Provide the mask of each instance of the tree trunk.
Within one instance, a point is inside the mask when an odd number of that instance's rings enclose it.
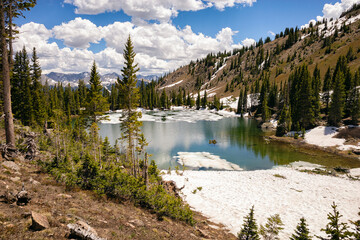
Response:
[[[6,139],[6,143],[11,146],[15,148],[15,140],[14,127],[12,111],[11,104],[11,95],[10,76],[10,72],[8,58],[8,51],[6,42],[5,21],[5,12],[4,3],[2,0],[0,3],[0,22],[1,26],[0,27],[1,31],[0,36],[1,40],[2,60],[2,70],[4,90],[3,89],[4,103],[5,123]]]
[[[149,186],[148,170],[148,155],[146,151],[145,155],[144,166],[143,175],[145,176],[143,176],[145,180],[146,190],[148,190]]]
[[[10,0],[9,3],[9,10],[8,14],[9,22],[9,65],[10,63],[9,69],[12,70],[14,64],[13,55],[13,47],[12,43],[13,38],[12,17],[13,0]]]

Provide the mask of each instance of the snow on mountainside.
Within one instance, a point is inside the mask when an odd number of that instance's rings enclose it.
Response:
[[[58,83],[62,83],[64,87],[65,86],[69,83],[71,87],[77,87],[78,85],[78,81],[80,80],[84,80],[87,85],[89,83],[90,73],[86,72],[78,73],[73,73],[67,74],[63,73],[51,72],[51,73],[43,75],[41,80],[44,85],[46,81],[47,81],[49,85],[54,85]],[[123,77],[115,72],[113,73],[102,75],[100,75],[100,78],[102,86],[109,88],[116,82],[118,77],[121,78]],[[138,84],[140,84],[142,79],[146,83],[158,79],[158,76],[154,75],[142,76],[144,75],[138,75]]]

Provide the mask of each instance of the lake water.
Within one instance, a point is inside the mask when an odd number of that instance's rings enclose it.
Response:
[[[269,169],[278,165],[286,165],[292,162],[299,161],[303,161],[331,167],[339,166],[348,167],[360,167],[360,161],[344,158],[326,153],[313,150],[302,149],[298,149],[288,144],[273,142],[267,142],[264,138],[264,134],[257,126],[257,121],[250,119],[245,119],[234,117],[222,117],[214,113],[204,112],[200,115],[196,115],[198,111],[178,112],[172,112],[149,112],[143,116],[143,123],[142,130],[149,144],[147,148],[147,152],[153,155],[150,158],[155,160],[159,168],[164,169],[172,168],[173,170],[177,166],[183,167],[177,161],[180,157],[191,164],[186,164],[188,168],[199,169],[195,164],[197,159],[203,159],[202,163],[208,161],[221,161],[235,164],[242,169],[247,170]],[[100,135],[104,138],[107,136],[112,144],[121,136],[120,127],[120,123],[115,123],[120,114],[110,114],[111,123],[99,123]],[[209,141],[215,139],[217,144],[209,144]],[[202,166],[200,169],[209,169]],[[222,167],[214,167],[217,169],[222,169]]]

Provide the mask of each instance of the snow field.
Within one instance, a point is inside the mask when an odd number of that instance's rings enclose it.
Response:
[[[332,210],[331,206],[334,201],[338,205],[338,209],[343,216],[340,221],[357,220],[360,204],[360,181],[352,181],[342,178],[304,173],[290,168],[280,167],[272,170],[244,171],[185,171],[182,176],[176,175],[174,171],[169,175],[164,175],[164,179],[175,181],[178,187],[186,186],[182,190],[183,196],[187,203],[194,209],[209,217],[211,221],[224,224],[232,233],[237,234],[242,226],[244,217],[249,213],[249,209],[254,205],[256,219],[258,224],[265,224],[270,215],[279,214],[285,226],[280,235],[280,239],[289,239],[301,217],[305,217],[312,235],[324,236],[320,229],[325,227],[328,221],[327,214]],[[196,193],[192,192],[197,189]]]

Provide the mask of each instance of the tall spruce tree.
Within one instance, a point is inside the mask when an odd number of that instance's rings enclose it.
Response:
[[[102,94],[102,87],[100,79],[100,77],[97,71],[97,67],[95,62],[94,60],[91,70],[89,82],[90,86],[87,96],[87,102],[85,106],[86,110],[86,114],[89,116],[91,123],[96,122],[101,119],[97,117],[103,115],[105,111],[107,111],[109,107],[109,103],[108,105],[107,100]]]
[[[237,107],[237,114],[241,114],[242,116],[243,112],[243,93],[240,89],[240,91]]]
[[[238,234],[238,239],[241,240],[258,240],[260,239],[258,233],[258,227],[256,223],[256,221],[254,217],[254,206],[252,206],[248,215],[245,217],[243,225],[239,233]]]
[[[348,103],[350,107],[349,108],[351,120],[352,124],[357,125],[360,113],[360,96],[359,91],[357,88],[360,82],[360,72],[358,71],[356,71],[354,75],[353,82],[353,86],[351,90],[350,88],[349,99],[349,103]]]
[[[345,96],[344,79],[344,75],[342,71],[337,71],[335,76],[334,79],[334,88],[332,96],[331,101],[328,120],[329,124],[335,126],[339,126],[340,123],[344,114]]]
[[[322,91],[323,91],[323,95],[322,99],[324,103],[325,101],[326,106],[325,109],[325,113],[327,116],[329,112],[330,100],[330,91],[332,88],[332,81],[331,70],[329,66],[325,75],[324,80]]]
[[[138,106],[139,96],[139,92],[136,86],[137,80],[136,72],[139,71],[138,64],[135,64],[134,60],[136,55],[130,35],[126,41],[123,55],[125,60],[123,69],[122,70],[122,80],[120,80],[119,84],[124,95],[124,103],[123,120],[121,124],[122,136],[123,139],[126,139],[127,143],[127,152],[126,156],[128,161],[131,165],[133,174],[136,175],[136,167],[135,148],[138,135],[139,137],[141,122],[137,119],[141,117],[141,112],[136,112],[136,107]]]
[[[34,46],[31,61],[32,62],[31,67],[32,89],[33,104],[34,116],[34,120],[37,124],[42,125],[44,122],[46,118],[46,111],[44,98],[45,98],[42,87],[41,82],[41,69],[37,55],[36,50]]]
[[[314,115],[315,119],[319,119],[320,115],[320,107],[321,105],[320,100],[321,82],[320,75],[320,71],[317,65],[316,65],[315,69],[314,69],[312,81],[313,99],[313,107]]]
[[[295,230],[295,232],[290,238],[290,240],[310,240],[313,238],[310,235],[307,223],[306,222],[305,218],[302,217],[300,220],[300,222],[297,226]]]
[[[11,79],[13,100],[13,109],[15,117],[19,119],[25,125],[29,125],[33,123],[34,116],[33,105],[32,103],[33,99],[31,88],[32,88],[29,60],[25,47],[21,51],[17,52],[15,56],[15,60],[12,77]]]

